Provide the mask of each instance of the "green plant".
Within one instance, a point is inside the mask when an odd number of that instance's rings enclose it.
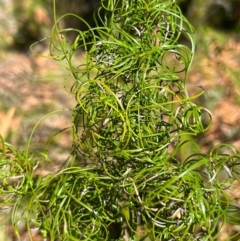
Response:
[[[0,192],[3,201],[8,205],[13,205],[12,219],[17,234],[19,224],[25,223],[29,230],[32,225],[39,228],[45,238],[66,240],[215,240],[218,235],[218,226],[220,219],[224,224],[231,201],[225,189],[234,179],[238,179],[239,153],[234,147],[225,144],[216,147],[208,154],[202,153],[200,147],[190,137],[206,131],[211,123],[211,115],[208,110],[195,104],[193,100],[202,95],[203,91],[196,96],[189,96],[186,85],[188,72],[194,52],[193,28],[182,15],[174,0],[136,0],[120,1],[110,0],[101,2],[101,7],[97,13],[102,25],[83,32],[76,29],[59,29],[59,21],[70,14],[55,19],[55,24],[52,32],[50,49],[52,57],[57,60],[65,59],[75,80],[70,92],[75,94],[77,104],[73,111],[73,141],[72,150],[73,160],[67,163],[56,173],[41,177],[33,174],[38,161],[27,152],[21,154],[3,143],[0,173],[2,182]],[[79,48],[85,49],[86,61],[81,64],[75,62],[74,55]],[[68,43],[67,35],[70,30],[79,34],[73,43]],[[188,38],[192,46],[191,50],[179,42],[182,35]],[[13,154],[11,159],[7,153],[7,149]],[[186,156],[187,148],[192,148]],[[21,215],[17,215],[17,210],[21,210]],[[80,17],[76,17],[87,25]]]

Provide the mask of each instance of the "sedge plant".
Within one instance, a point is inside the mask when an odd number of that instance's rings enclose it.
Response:
[[[2,140],[0,170],[1,185],[0,192],[2,202],[1,207],[12,207],[12,222],[16,233],[19,237],[18,226],[23,223],[31,233],[32,228],[38,228],[46,240],[136,240],[168,241],[203,240],[217,240],[221,227],[226,221],[231,200],[226,189],[239,177],[239,152],[235,147],[225,144],[217,146],[208,154],[204,153],[192,137],[207,130],[211,123],[211,113],[203,107],[195,104],[194,100],[205,92],[200,88],[197,96],[190,96],[187,89],[187,75],[194,53],[194,29],[183,15],[174,0],[102,0],[95,17],[98,21],[98,26],[84,31],[73,29],[60,29],[60,22],[63,18],[71,16],[77,18],[88,26],[87,22],[79,17],[69,13],[57,19],[56,15],[51,37],[50,52],[53,59],[66,62],[74,80],[71,91],[76,100],[76,105],[72,110],[72,161],[66,163],[55,173],[44,176],[35,175],[34,171],[38,164],[38,158],[25,153],[21,153]],[[81,49],[84,53],[85,62],[79,64],[75,55]],[[78,35],[71,44],[67,39],[67,34],[72,31]],[[183,38],[189,40],[187,45],[181,44]],[[238,222],[237,218],[232,217],[232,222]]]

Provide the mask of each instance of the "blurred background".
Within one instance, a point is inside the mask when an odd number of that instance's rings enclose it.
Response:
[[[74,96],[68,93],[71,81],[65,61],[56,62],[50,59],[35,55],[29,50],[30,45],[50,35],[53,24],[53,11],[52,0],[0,0],[0,132],[6,141],[24,150],[26,147],[35,124],[45,115],[57,109],[67,109],[46,117],[38,126],[31,139],[31,151],[38,153],[47,149],[51,158],[58,167],[67,158],[71,149],[71,111],[67,110],[75,106]],[[196,49],[194,60],[188,76],[188,88],[191,95],[197,94],[204,89],[206,93],[197,100],[198,104],[209,109],[213,115],[213,124],[207,133],[198,136],[197,139],[203,150],[207,152],[218,143],[227,142],[240,148],[240,82],[239,78],[240,70],[240,0],[177,0],[184,14],[193,25],[195,29]],[[94,27],[93,12],[98,8],[99,0],[57,0],[57,13],[59,17],[65,13],[72,12],[84,18],[90,25]],[[86,26],[74,17],[68,17],[61,21],[62,27],[84,30]],[[44,55],[48,53],[48,41],[38,43],[36,51]],[[221,240],[227,240],[227,235],[238,231],[239,227],[228,226],[223,233]],[[10,236],[0,232],[0,240],[15,240]],[[60,133],[51,142],[50,149],[46,144],[56,132]],[[240,197],[238,184],[231,195]],[[82,60],[81,53],[79,53],[78,62]],[[2,229],[6,229],[5,224]],[[35,240],[39,240],[36,235]]]

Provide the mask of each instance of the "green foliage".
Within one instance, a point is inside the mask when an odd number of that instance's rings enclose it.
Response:
[[[1,197],[5,204],[13,206],[12,217],[16,232],[19,224],[23,222],[29,228],[33,225],[39,228],[44,236],[53,240],[57,237],[62,240],[214,240],[218,235],[217,227],[220,220],[225,221],[230,200],[225,190],[234,179],[238,179],[238,165],[239,154],[235,148],[229,145],[216,146],[209,155],[202,153],[198,145],[187,137],[206,131],[211,123],[211,115],[208,110],[193,103],[193,100],[201,95],[203,91],[196,96],[189,96],[186,85],[188,72],[194,52],[193,28],[181,13],[174,0],[170,1],[156,0],[152,1],[140,0],[119,1],[109,0],[101,2],[101,7],[97,13],[102,25],[82,32],[76,29],[59,29],[59,22],[65,17],[75,15],[67,14],[56,20],[52,33],[50,50],[53,58],[57,60],[66,60],[69,65],[69,69],[75,79],[71,91],[75,96],[77,103],[72,115],[73,131],[73,144],[72,148],[73,162],[66,163],[57,173],[42,177],[32,174],[37,162],[30,158],[28,152],[21,154],[10,148],[13,158],[9,158],[3,141],[0,173],[2,182],[0,192]],[[75,63],[74,54],[80,48],[85,50],[86,62],[82,64]],[[68,42],[67,35],[70,30],[79,33],[73,44]],[[180,43],[180,39],[183,35],[190,41],[191,49]],[[190,155],[185,158],[180,153],[190,146],[194,146]],[[22,212],[21,216],[16,215],[18,210]],[[88,26],[80,17],[76,17]]]

